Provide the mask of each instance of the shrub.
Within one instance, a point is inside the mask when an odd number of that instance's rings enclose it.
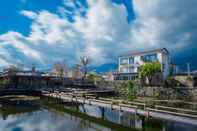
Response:
[[[127,85],[127,89],[128,99],[131,100],[135,99],[136,97],[137,92],[137,88],[135,87],[137,87],[134,82],[130,81],[128,81]]]

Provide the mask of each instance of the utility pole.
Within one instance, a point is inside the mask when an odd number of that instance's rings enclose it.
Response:
[[[190,63],[187,63],[187,72],[189,78],[190,75]]]

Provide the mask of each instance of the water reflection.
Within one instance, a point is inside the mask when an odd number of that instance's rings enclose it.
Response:
[[[149,130],[147,126],[146,129],[145,128],[145,123],[147,123],[146,118],[135,114],[127,113],[129,112],[124,112],[116,110],[112,110],[109,108],[98,107],[85,104],[86,105],[80,105],[79,108],[80,111],[94,117],[101,118],[104,120],[111,121],[111,122],[119,124],[125,126],[141,130],[148,130]],[[159,120],[150,120],[147,122],[152,122],[153,124],[152,123],[153,128],[158,130],[158,131],[163,129],[162,124],[163,122]],[[154,126],[155,124],[157,126]],[[150,128],[152,129],[152,127]]]
[[[6,120],[0,119],[0,127],[2,131],[47,131],[45,130],[52,131],[111,131],[111,129],[92,123],[76,117],[73,117],[67,114],[63,115],[58,114],[53,112],[45,111],[37,111],[30,115],[21,115],[20,117],[14,116],[9,116]]]
[[[146,119],[145,117],[134,114],[133,114],[126,112],[122,112],[117,110],[113,110],[109,108],[107,108],[99,107],[85,104],[83,105],[78,105],[76,106],[80,106],[76,108],[80,110],[79,111],[89,115],[92,116],[116,123],[125,126],[140,130],[145,131],[196,131],[197,126],[178,122],[170,121],[166,121],[159,119],[150,119],[152,118]]]
[[[23,100],[24,99],[13,99],[13,97],[7,97],[5,98],[0,98],[0,130],[5,131],[112,131],[119,130],[121,131],[126,130],[159,131],[194,131],[197,126],[185,124],[174,122],[166,121],[151,119],[147,120],[146,118],[137,115],[110,109],[106,108],[98,107],[85,104],[86,105],[82,105],[71,103],[67,103],[61,104],[54,100],[48,98]]]

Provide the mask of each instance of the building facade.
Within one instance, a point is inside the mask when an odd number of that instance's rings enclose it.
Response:
[[[118,62],[118,71],[114,73],[114,80],[132,80],[137,78],[139,73],[139,70],[140,66],[141,66],[147,62],[158,62],[161,64],[162,78],[165,79],[168,77],[170,70],[170,56],[169,51],[165,48],[160,49],[152,50],[148,51],[131,53],[120,56],[119,55]]]

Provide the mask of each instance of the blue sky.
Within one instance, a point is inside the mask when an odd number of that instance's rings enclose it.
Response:
[[[63,6],[63,0],[20,0],[5,0],[7,1],[3,1],[1,5],[0,3],[0,18],[1,20],[0,25],[1,23],[0,30],[0,34],[6,33],[7,31],[12,30],[19,32],[25,35],[28,35],[30,30],[31,21],[23,16],[19,13],[22,10],[29,10],[33,11],[38,12],[41,10],[47,10],[54,13],[57,13],[57,9],[59,6]],[[132,2],[129,0],[111,0],[115,3],[120,4],[124,4],[128,12],[128,21],[132,21],[133,18],[134,20],[134,16],[132,8]],[[80,0],[83,4],[84,6],[88,7],[88,4],[86,0]]]
[[[33,64],[39,67],[46,68],[52,66],[53,62],[65,60],[70,65],[76,64],[80,56],[87,55],[92,58],[92,64],[95,66],[99,66],[105,64],[117,62],[117,56],[129,51],[140,51],[150,49],[161,48],[166,47],[171,53],[172,60],[182,68],[186,67],[186,62],[190,62],[193,69],[197,69],[197,63],[195,59],[197,55],[196,32],[197,34],[197,11],[194,10],[197,5],[196,0],[183,1],[175,0],[168,0],[164,1],[150,0],[145,3],[144,0],[58,0],[5,0],[0,5],[0,63],[2,67],[12,64],[22,64],[27,67]]]
[[[61,5],[62,5],[62,0],[5,0],[7,1],[2,1],[2,3],[0,5],[0,17],[1,21],[0,34],[5,33],[10,30],[18,31],[19,32],[25,35],[28,35],[30,29],[31,21],[19,13],[21,10],[25,10],[38,11],[45,9],[50,11],[52,12],[56,12],[57,7]]]

